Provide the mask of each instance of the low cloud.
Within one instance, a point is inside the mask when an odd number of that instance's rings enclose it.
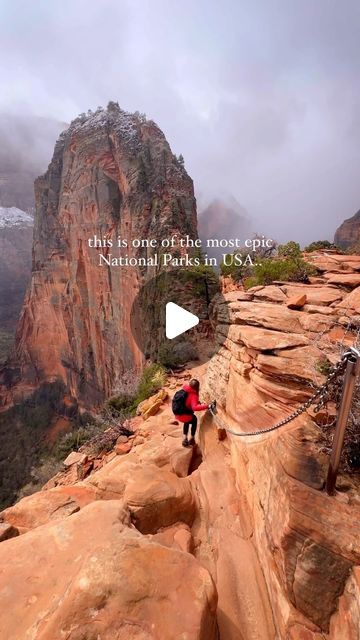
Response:
[[[79,113],[114,99],[125,109],[143,111],[163,129],[174,151],[184,155],[187,169],[193,178],[201,208],[223,193],[230,194],[245,207],[253,221],[254,230],[268,234],[282,241],[291,238],[304,242],[320,238],[332,238],[337,225],[360,207],[359,167],[360,145],[360,117],[359,48],[360,4],[355,0],[339,3],[319,0],[315,3],[279,0],[205,2],[149,0],[139,2],[108,0],[96,4],[78,0],[65,0],[62,4],[2,0],[0,32],[0,111],[24,116],[29,113],[67,123]],[[25,160],[32,153],[33,145],[24,145],[21,152]],[[4,129],[0,130],[1,142],[4,138]]]

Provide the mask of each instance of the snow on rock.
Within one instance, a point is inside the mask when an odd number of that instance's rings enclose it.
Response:
[[[16,207],[0,207],[0,228],[11,227],[16,226],[20,227],[29,226],[33,226],[34,222],[32,216],[27,213]]]

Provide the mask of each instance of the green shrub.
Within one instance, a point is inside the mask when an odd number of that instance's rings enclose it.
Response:
[[[103,425],[103,422],[93,422],[75,429],[69,432],[60,435],[55,444],[53,450],[53,454],[56,459],[62,461],[73,451],[77,451],[80,447],[97,435],[109,425]]]
[[[161,364],[153,363],[145,368],[141,376],[136,397],[137,404],[148,398],[155,393],[161,389],[164,385],[166,381],[166,372],[164,368]]]
[[[126,415],[127,414],[131,414],[133,410],[133,406],[136,396],[124,393],[113,397],[108,401],[108,405],[110,409],[114,409],[118,413]]]
[[[283,281],[308,282],[310,276],[316,272],[313,266],[307,263],[301,258],[273,259],[264,259],[261,264],[254,266],[252,276],[244,280],[244,285],[247,290],[253,286],[264,285],[268,285],[275,281]]]
[[[304,248],[304,251],[309,253],[323,249],[337,249],[336,245],[335,245],[327,240],[322,240],[318,241],[314,241]]]
[[[318,373],[323,374],[321,375],[327,376],[330,372],[331,367],[331,363],[326,356],[322,356],[316,363],[315,367]]]
[[[251,267],[248,265],[237,265],[233,259],[230,264],[225,264],[224,259],[220,265],[220,269],[221,275],[226,277],[230,277],[236,282],[238,282],[251,273]],[[230,261],[230,257],[235,254],[226,254],[227,263],[231,262]]]
[[[278,248],[278,255],[282,257],[290,258],[294,259],[299,258],[301,258],[301,251],[299,243],[298,243],[294,241],[289,241],[289,242],[283,245],[279,245]]]
[[[193,251],[192,257],[200,259],[200,264],[181,270],[179,277],[180,281],[184,283],[190,282],[192,286],[192,291],[196,296],[207,299],[207,304],[217,292],[218,294],[219,286],[218,279],[214,270],[213,267],[204,264],[205,257],[201,249],[197,248]]]
[[[139,403],[153,395],[163,387],[166,381],[166,371],[163,365],[158,363],[154,363],[145,367],[145,368],[141,375],[136,393],[134,395],[122,394],[115,396],[108,401],[108,407],[111,411],[112,409],[123,418],[134,416]]]

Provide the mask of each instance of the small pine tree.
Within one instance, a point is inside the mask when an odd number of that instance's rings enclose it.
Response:
[[[301,257],[301,252],[300,245],[294,241],[289,241],[289,242],[283,245],[279,245],[278,248],[278,255],[283,257],[295,259]]]

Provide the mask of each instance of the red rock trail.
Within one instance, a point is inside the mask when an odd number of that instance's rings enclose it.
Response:
[[[234,472],[231,466],[229,447],[217,439],[217,431],[208,414],[201,423],[200,440],[204,462],[191,478],[195,485],[200,507],[198,517],[193,526],[193,532],[196,548],[195,555],[213,576],[218,592],[218,607],[217,618],[221,640],[271,640],[276,637],[271,608],[266,585],[260,564],[252,541],[253,525],[245,495],[237,490]]]

